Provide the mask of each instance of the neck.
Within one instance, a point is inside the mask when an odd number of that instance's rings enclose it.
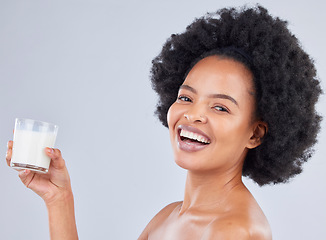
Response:
[[[205,209],[209,210],[211,208],[221,207],[222,209],[226,207],[228,197],[232,191],[241,188],[245,188],[244,183],[243,185],[241,175],[242,177],[241,171],[234,172],[230,173],[218,173],[214,172],[208,173],[207,172],[201,173],[197,173],[188,171],[186,182],[184,200],[180,212],[181,213],[191,209],[195,210]]]

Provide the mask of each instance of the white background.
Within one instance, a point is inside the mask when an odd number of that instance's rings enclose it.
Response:
[[[182,199],[186,172],[175,165],[170,147],[168,132],[153,115],[157,97],[151,89],[149,74],[151,61],[159,52],[163,43],[173,33],[180,32],[197,17],[222,7],[243,5],[249,1],[185,0],[144,1],[122,0],[81,0],[77,1],[67,0],[0,0],[0,153],[3,158],[0,167],[0,240],[49,239],[46,207],[39,197],[21,184],[16,172],[5,165],[6,142],[12,138],[15,117],[31,118],[56,123],[60,126],[56,146],[61,149],[70,171],[75,199],[77,224],[80,239],[136,239],[151,218],[168,203]],[[287,184],[260,188],[250,180],[244,180],[263,209],[272,227],[274,239],[279,240],[324,240],[326,235],[326,162],[326,125],[323,121],[315,156],[304,167],[304,172]],[[322,86],[326,90],[326,62],[325,1],[276,1],[260,1],[272,14],[288,20],[290,29],[300,40],[304,48],[315,60],[319,78],[323,81]],[[324,95],[318,105],[318,109],[325,117],[326,103]]]

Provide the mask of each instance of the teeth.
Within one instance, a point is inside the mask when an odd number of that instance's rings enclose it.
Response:
[[[192,132],[189,133],[189,138],[192,139],[196,140],[196,137],[194,133]]]
[[[210,143],[208,139],[207,139],[203,136],[196,133],[190,132],[182,129],[180,135],[180,136],[195,140],[196,140],[200,142],[206,143]]]
[[[197,139],[197,141],[204,142],[206,140],[201,136],[200,135]]]

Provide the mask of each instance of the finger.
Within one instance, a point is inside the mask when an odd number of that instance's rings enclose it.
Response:
[[[63,169],[65,166],[65,162],[63,158],[62,159],[61,151],[59,149],[47,148],[45,150],[47,155],[51,158],[51,164],[54,168],[59,169]]]
[[[12,149],[10,148],[9,147],[6,153],[6,161],[8,166],[10,166],[12,154]]]
[[[35,173],[33,173],[29,170],[26,169],[24,170],[19,171],[19,176],[24,185],[28,188],[29,188],[29,185],[33,179],[35,175]]]
[[[6,160],[8,166],[10,166],[10,165],[12,154],[13,141],[8,141],[7,145]]]
[[[7,146],[8,149],[13,147],[13,141],[8,141]]]

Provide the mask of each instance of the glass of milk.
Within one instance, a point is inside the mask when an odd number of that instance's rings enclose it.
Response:
[[[13,146],[11,163],[11,167],[18,169],[30,169],[30,170],[42,173],[47,173],[49,168],[50,163],[50,159],[45,153],[45,147],[53,148],[57,136],[58,126],[50,123],[44,122],[28,119],[16,118],[15,122],[15,126],[13,142]]]

